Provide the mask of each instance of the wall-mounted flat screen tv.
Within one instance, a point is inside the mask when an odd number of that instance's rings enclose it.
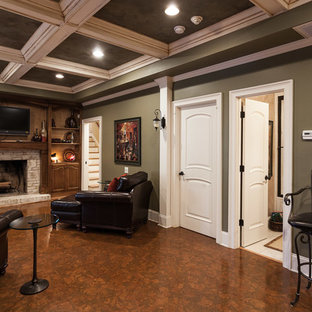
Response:
[[[21,108],[17,107],[12,107],[0,106],[0,135],[20,135],[27,136],[30,131],[30,109]]]

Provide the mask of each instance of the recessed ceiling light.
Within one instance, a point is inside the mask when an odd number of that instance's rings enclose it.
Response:
[[[169,5],[165,11],[166,14],[170,16],[174,16],[178,14],[179,13],[179,9],[175,6],[177,5],[172,4],[170,5]]]
[[[178,34],[183,34],[184,33],[186,28],[183,26],[179,25],[174,27],[174,31]]]
[[[63,79],[64,77],[64,75],[60,73],[56,74],[55,77],[59,79]]]
[[[103,57],[104,55],[103,51],[99,48],[95,48],[92,53],[94,57],[99,58]]]
[[[203,18],[202,16],[193,16],[191,19],[192,23],[196,25],[198,25],[202,22]]]

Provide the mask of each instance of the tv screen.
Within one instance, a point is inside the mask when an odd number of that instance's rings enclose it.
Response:
[[[10,107],[0,106],[0,135],[28,135],[30,131],[30,110],[22,108],[14,107]]]

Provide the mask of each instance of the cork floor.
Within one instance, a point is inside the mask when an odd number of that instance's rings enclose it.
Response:
[[[60,224],[55,231],[51,227],[38,230],[38,277],[47,279],[50,283],[49,288],[43,292],[32,296],[24,296],[19,293],[20,286],[32,278],[32,231],[9,230],[9,264],[6,275],[0,277],[0,312],[33,311],[56,312],[82,311],[86,312],[107,311],[145,311],[185,311],[189,312],[214,311],[268,311],[273,312],[298,311],[312,311],[312,289],[308,291],[303,287],[300,301],[294,309],[288,304],[294,297],[296,285],[296,274],[285,269],[278,263],[240,249],[233,250],[217,245],[215,240],[181,228],[164,229],[151,222],[143,226],[129,240],[121,233],[105,231],[91,231],[87,233],[78,232],[72,227]],[[49,211],[49,202],[23,207],[24,214],[33,214]]]

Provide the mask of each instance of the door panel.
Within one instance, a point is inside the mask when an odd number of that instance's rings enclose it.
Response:
[[[268,123],[269,105],[267,103],[246,99],[244,108],[245,114],[243,134],[243,163],[245,166],[245,171],[243,177],[243,199],[242,215],[244,222],[242,233],[242,245],[244,247],[266,238],[267,234],[268,210],[268,184],[264,177],[268,174]]]
[[[181,178],[181,209],[180,220],[181,226],[208,236],[216,237],[216,222],[215,218],[216,212],[216,189],[217,185],[216,168],[217,149],[216,130],[216,105],[208,105],[206,106],[189,107],[181,109],[181,170],[185,173]]]

